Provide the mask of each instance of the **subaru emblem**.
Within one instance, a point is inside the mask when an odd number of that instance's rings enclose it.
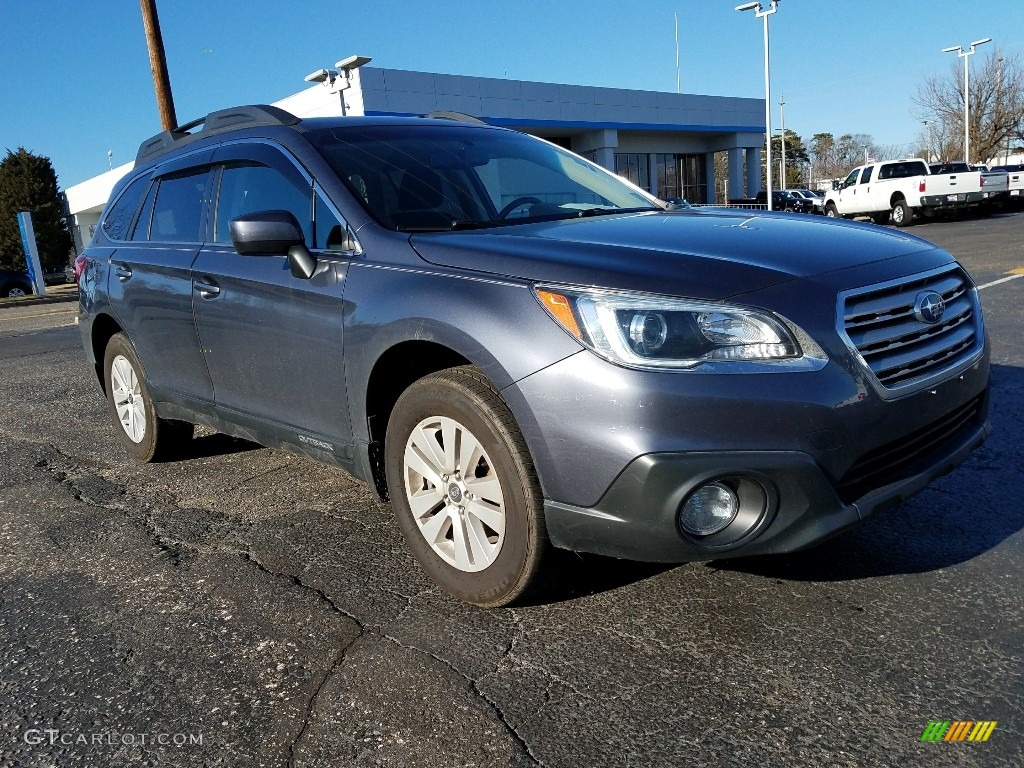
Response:
[[[933,324],[937,323],[942,319],[945,307],[945,303],[941,295],[933,291],[925,291],[918,294],[915,299],[914,306],[914,316],[921,322],[928,324]]]

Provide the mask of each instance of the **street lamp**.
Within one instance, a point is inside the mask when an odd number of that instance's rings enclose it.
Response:
[[[316,70],[303,78],[308,82],[319,82],[333,94],[339,94],[341,103],[342,116],[347,115],[344,91],[350,88],[352,83],[351,73],[355,70],[371,61],[371,57],[355,55],[346,58],[336,63],[337,70],[323,69]]]
[[[970,164],[969,121],[969,57],[976,52],[976,47],[986,43],[991,42],[992,38],[984,38],[970,43],[970,49],[965,51],[962,46],[953,46],[942,49],[942,52],[956,52],[959,58],[963,58],[964,62],[964,120],[965,124],[964,129],[964,159],[966,163]]]
[[[766,194],[767,210],[772,211],[772,194],[771,116],[770,81],[769,30],[768,17],[777,12],[779,0],[770,0],[770,6],[766,11],[760,2],[748,2],[735,7],[737,11],[755,10],[755,17],[764,19],[764,54],[766,145],[767,154],[766,161],[766,177],[767,187]]]

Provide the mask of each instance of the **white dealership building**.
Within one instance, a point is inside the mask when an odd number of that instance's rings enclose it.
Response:
[[[323,81],[273,104],[301,117],[356,115],[414,116],[445,112],[459,113],[545,138],[615,171],[661,198],[683,198],[694,203],[724,202],[723,198],[753,197],[761,188],[761,152],[765,133],[764,100],[536,82],[397,70],[364,66],[338,72],[321,70]],[[65,190],[77,251],[87,244],[114,184],[134,166],[130,162]],[[728,153],[728,179],[716,182],[714,157],[716,152]],[[156,132],[152,129],[140,131],[139,142]]]

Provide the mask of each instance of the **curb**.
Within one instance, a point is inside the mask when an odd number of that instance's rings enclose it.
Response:
[[[44,295],[33,295],[22,298],[6,299],[0,299],[0,311],[11,308],[25,306],[66,302],[74,301],[78,301],[79,297],[78,290],[74,291],[64,291],[59,293]]]

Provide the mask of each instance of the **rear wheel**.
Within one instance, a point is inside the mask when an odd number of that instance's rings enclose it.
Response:
[[[455,597],[478,606],[495,607],[510,604],[536,586],[542,563],[549,548],[543,514],[542,494],[528,450],[512,415],[496,390],[475,367],[459,367],[432,374],[411,385],[400,397],[389,420],[386,437],[385,460],[388,490],[400,527],[415,557],[435,582]]]
[[[895,203],[891,213],[892,221],[899,227],[903,227],[907,226],[911,223],[913,216],[913,212],[910,206],[904,200],[900,200]]]
[[[157,417],[142,367],[131,343],[122,332],[110,338],[104,356],[104,373],[109,411],[122,444],[133,457],[143,462],[150,462],[165,458],[179,450],[193,436],[194,428],[191,423],[161,419]]]

